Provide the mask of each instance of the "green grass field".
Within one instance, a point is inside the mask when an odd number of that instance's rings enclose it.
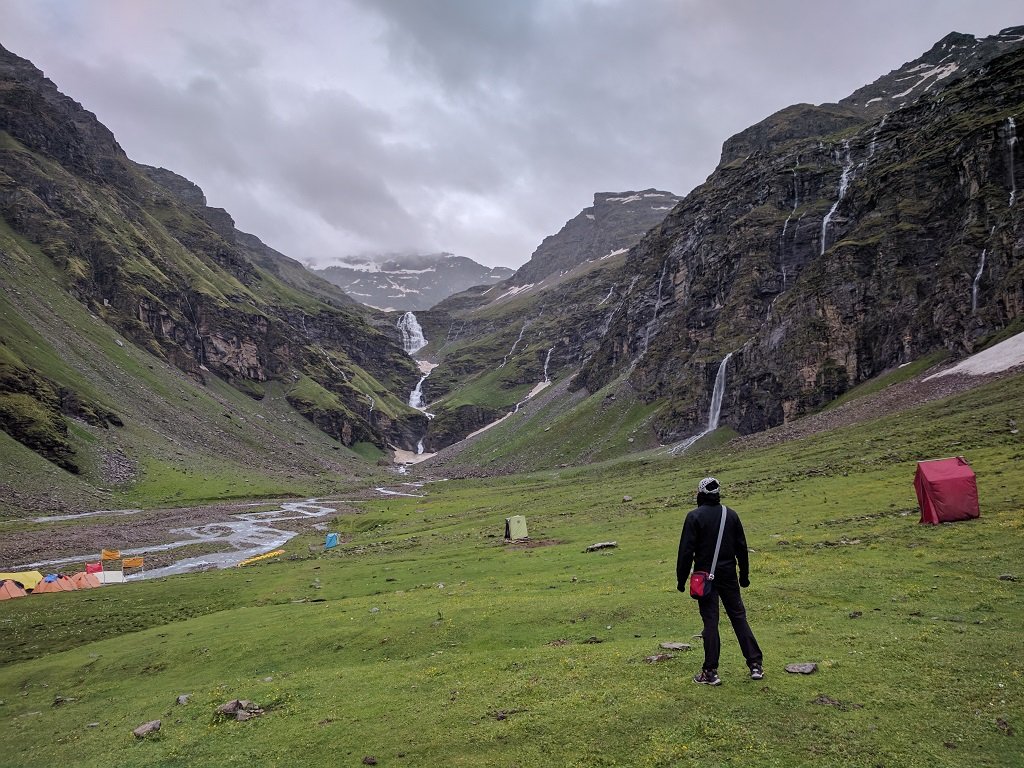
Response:
[[[1021,483],[1024,446],[1008,421],[1019,421],[1021,375],[964,395],[873,422],[755,452],[721,444],[675,458],[657,456],[499,479],[430,483],[419,498],[391,498],[364,504],[362,513],[335,521],[345,543],[321,553],[312,538],[293,539],[282,562],[0,603],[0,765],[309,766],[361,765],[368,755],[384,766],[1020,766],[1024,715],[1024,503]],[[750,547],[752,587],[744,593],[752,626],[765,653],[766,679],[750,681],[727,621],[723,620],[722,687],[710,689],[689,681],[701,665],[700,622],[694,602],[675,590],[674,566],[679,529],[699,478],[712,472],[721,479],[727,502],[742,514]],[[978,474],[983,516],[976,522],[920,527],[912,482],[916,459],[966,455]],[[251,699],[267,710],[247,723],[216,718],[215,707],[234,698]],[[526,514],[534,547],[503,543],[505,516]],[[694,645],[666,662],[645,663],[668,640]],[[130,730],[154,718],[163,721],[160,732],[139,742]],[[811,676],[788,675],[785,664],[812,661],[820,668]],[[587,544],[615,540],[617,548],[585,554]]]

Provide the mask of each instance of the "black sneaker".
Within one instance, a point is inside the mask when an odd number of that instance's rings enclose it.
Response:
[[[717,670],[702,670],[700,674],[696,675],[693,679],[695,683],[706,685],[715,686],[720,685],[721,681],[717,673]]]
[[[756,680],[760,680],[764,678],[764,673],[762,665],[758,663],[756,663],[750,666],[750,675],[751,679]]]

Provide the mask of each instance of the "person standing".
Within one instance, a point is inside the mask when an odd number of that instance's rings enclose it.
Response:
[[[677,587],[679,591],[687,592],[690,570],[711,572],[720,532],[721,540],[710,593],[697,599],[703,626],[704,661],[702,671],[692,679],[695,683],[707,685],[721,685],[718,670],[721,647],[719,628],[719,601],[723,606],[731,622],[752,679],[759,680],[764,677],[761,650],[747,621],[745,608],[740,593],[740,587],[749,587],[749,569],[747,543],[738,513],[720,503],[720,484],[713,476],[700,480],[697,492],[697,507],[686,515],[681,535],[677,561]]]

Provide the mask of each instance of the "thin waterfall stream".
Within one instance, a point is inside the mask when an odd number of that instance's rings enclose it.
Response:
[[[673,455],[678,455],[684,452],[701,438],[717,429],[719,425],[720,415],[725,389],[727,364],[732,355],[731,352],[725,355],[718,368],[713,388],[707,426],[704,431],[685,440],[674,446],[669,452]]]

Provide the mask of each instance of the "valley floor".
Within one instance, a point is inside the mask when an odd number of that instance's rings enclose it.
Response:
[[[968,391],[850,426],[758,447],[738,441],[674,457],[662,455],[525,475],[387,488],[326,523],[343,535],[340,547],[324,551],[322,532],[308,529],[287,543],[282,561],[0,603],[0,762],[10,765],[324,766],[371,764],[401,766],[634,766],[641,768],[730,765],[764,768],[796,766],[1001,768],[1020,764],[1017,736],[1024,720],[1024,499],[1020,482],[1021,436],[1009,426],[1019,415],[1022,374],[1011,372]],[[692,600],[676,591],[674,568],[679,529],[699,478],[710,472],[721,479],[728,503],[741,513],[751,551],[751,586],[743,596],[767,665],[764,681],[750,681],[725,621],[720,689],[690,682],[701,663],[700,621]],[[974,522],[919,526],[912,479],[916,460],[964,454],[977,473],[983,516]],[[535,546],[511,546],[503,542],[504,519],[524,513]],[[255,702],[264,712],[244,723],[218,715],[216,709],[235,698]],[[816,662],[814,675],[789,675],[786,664]],[[137,740],[133,728],[160,719],[160,731]],[[586,553],[589,544],[615,540],[617,547]],[[70,531],[80,522],[32,524]],[[237,507],[210,512],[213,526]]]

